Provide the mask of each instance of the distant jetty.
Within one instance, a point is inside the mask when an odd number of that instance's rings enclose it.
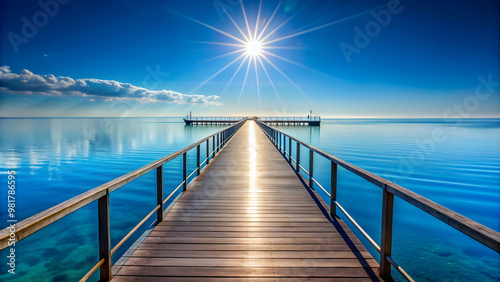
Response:
[[[295,125],[316,126],[320,126],[321,120],[321,116],[297,117],[234,117],[195,117],[189,116],[183,119],[187,125],[203,125],[214,124],[218,125],[227,124],[234,124],[244,119],[249,119],[258,120],[264,123],[271,125]]]

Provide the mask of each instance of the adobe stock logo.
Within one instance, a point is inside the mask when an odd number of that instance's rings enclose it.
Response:
[[[65,5],[71,0],[49,0],[44,2],[43,0],[39,0],[38,3],[41,9],[32,15],[31,20],[26,17],[22,17],[21,20],[23,24],[21,28],[21,35],[17,34],[13,32],[9,32],[7,36],[11,45],[16,55],[19,51],[19,46],[22,44],[26,44],[30,41],[28,40],[34,38],[38,34],[39,30],[47,25],[49,21],[49,19],[55,17],[58,13],[60,9],[60,5]]]
[[[386,27],[390,24],[392,19],[392,15],[396,15],[402,12],[403,8],[399,0],[389,0],[386,6],[386,9],[382,9],[379,11],[371,10],[370,13],[374,20],[370,21],[366,23],[363,31],[359,26],[354,27],[355,34],[353,40],[354,45],[344,42],[344,41],[339,44],[339,46],[348,64],[352,61],[351,56],[354,54],[358,54],[371,43],[371,39],[377,37],[381,33],[382,27]]]

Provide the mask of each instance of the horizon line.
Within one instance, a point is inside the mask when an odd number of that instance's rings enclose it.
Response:
[[[110,118],[170,118],[183,118],[186,116],[131,116],[127,117],[111,116],[57,116],[52,117],[36,116],[0,116],[0,119],[33,119],[37,118],[54,119],[61,118],[72,119],[99,118],[103,119]],[[458,117],[454,118],[432,117],[326,117],[318,116],[324,119],[438,119],[449,120],[472,119],[500,119],[500,117]],[[285,115],[281,116],[275,115],[214,115],[205,115],[203,116],[194,116],[197,117],[238,117],[242,118],[247,117],[304,117],[306,116],[292,115]]]

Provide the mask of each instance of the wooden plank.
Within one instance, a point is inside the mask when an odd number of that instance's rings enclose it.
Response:
[[[200,243],[194,244],[184,244],[174,243],[170,244],[152,243],[143,242],[136,249],[169,250],[173,251],[178,250],[187,252],[208,250],[209,251],[240,251],[244,250],[251,251],[357,251],[364,250],[363,246],[359,245],[351,245],[343,244],[339,245],[329,244],[320,245],[316,244],[287,244],[273,245],[269,244],[263,245],[228,244],[204,244]]]
[[[135,281],[145,281],[149,282],[166,281],[171,281],[206,282],[231,281],[232,282],[244,282],[248,281],[253,282],[288,282],[297,281],[297,278],[237,278],[217,277],[213,278],[207,277],[177,277],[169,279],[164,277],[144,276],[118,276],[114,281],[124,282]],[[380,281],[377,279],[374,280],[365,278],[350,278],[341,277],[337,278],[302,278],[301,281],[327,282],[331,281],[354,282],[364,282],[368,280],[371,281]]]
[[[230,259],[234,258],[238,259],[261,258],[308,258],[312,259],[317,258],[342,258],[353,259],[370,255],[367,251],[360,252],[344,251],[245,251],[218,251],[196,250],[187,252],[185,251],[159,250],[137,249],[132,255],[132,257],[142,257],[146,258],[151,257],[176,258],[226,258]]]
[[[310,268],[306,267],[302,268],[248,267],[203,267],[199,266],[193,267],[168,267],[162,266],[158,267],[146,266],[123,266],[117,275],[120,276],[126,275],[147,276],[178,277],[228,277],[232,278],[251,277],[285,277],[308,278],[318,278],[316,277],[328,278],[343,277],[371,278],[378,279],[372,268],[366,268],[328,267],[322,268],[314,267]]]
[[[171,232],[157,231],[155,230],[148,236],[153,237],[160,237],[164,238],[169,237],[182,237],[187,238],[191,237],[198,238],[304,238],[335,238],[344,237],[346,236],[345,232],[344,234],[333,232],[322,233],[304,232],[297,233],[293,232]]]
[[[194,267],[267,267],[271,265],[276,268],[285,267],[295,268],[310,267],[318,268],[323,267],[378,267],[378,263],[373,259],[359,260],[361,259],[305,259],[257,259],[253,258],[249,259],[244,259],[194,258],[160,258],[152,257],[148,258],[134,257],[130,257],[124,265],[133,266],[155,266]]]
[[[149,236],[143,240],[144,243],[165,243],[169,244],[174,243],[189,243],[194,244],[198,243],[207,244],[323,244],[327,243],[332,244],[348,244],[344,237],[334,238],[265,238],[215,238],[193,237],[180,238],[178,237],[157,237]],[[350,238],[354,243],[358,243],[360,241],[356,238]]]
[[[192,218],[193,221],[220,222],[259,222],[281,222],[285,219],[279,217],[269,218],[248,217],[242,218],[237,217],[231,218],[216,218],[216,219],[209,217],[205,218],[205,217]],[[328,222],[328,220],[324,218],[317,218],[319,217],[311,218],[297,218],[289,217],[285,220],[288,222]],[[185,222],[190,220],[187,215],[183,216],[168,216],[168,213],[164,220],[179,220]]]
[[[295,232],[311,232],[311,228],[305,227],[266,227],[268,226],[260,227],[227,227],[205,226],[167,226],[163,225],[155,228],[153,232],[161,231],[166,232]],[[336,230],[330,226],[326,225],[324,227],[320,226],[315,227],[314,230],[315,233],[330,233]]]
[[[288,222],[290,221],[265,222],[233,221],[195,221],[194,219],[189,221],[183,220],[175,220],[165,221],[161,222],[158,226],[209,226],[242,227],[279,227],[306,227],[329,226],[333,225],[329,222]]]
[[[299,219],[304,218],[309,219],[313,216],[310,214],[306,214],[298,213],[300,214],[277,213],[258,213],[254,212],[240,213],[236,213],[232,214],[228,213],[216,213],[208,211],[204,213],[200,211],[201,212],[193,212],[187,214],[191,217],[198,218],[203,218],[205,217],[221,219],[230,218],[278,218],[295,219]],[[168,213],[165,218],[173,217],[171,218],[186,216],[186,213]],[[322,214],[318,212],[319,218],[323,219]],[[329,220],[326,217],[325,220]]]

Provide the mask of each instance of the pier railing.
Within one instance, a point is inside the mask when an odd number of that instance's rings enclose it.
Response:
[[[99,251],[99,262],[79,281],[86,281],[95,271],[100,270],[100,281],[111,281],[112,274],[111,270],[112,264],[111,257],[119,248],[128,239],[156,212],[156,223],[163,221],[164,204],[182,187],[182,191],[186,191],[188,182],[195,174],[199,175],[203,164],[208,163],[222,148],[244,123],[247,119],[242,119],[241,121],[227,128],[198,141],[178,151],[136,170],[110,181],[20,222],[16,224],[15,239],[16,243],[68,215],[93,202],[98,200],[98,229]],[[110,235],[109,198],[110,193],[155,169],[157,178],[157,199],[155,208],[143,219],[118,243],[111,248]],[[183,174],[183,181],[164,199],[163,192],[163,165],[181,156],[183,160],[182,170]],[[188,176],[187,167],[187,153],[193,149],[197,150],[197,167]],[[7,248],[11,235],[10,230],[7,228],[0,231],[0,250]],[[206,156],[201,163],[201,147],[202,143],[206,143]]]
[[[380,254],[380,262],[379,275],[385,279],[391,279],[391,265],[409,281],[414,281],[398,263],[391,257],[392,245],[394,195],[398,197],[438,219],[470,237],[494,250],[500,253],[500,233],[493,230],[436,203],[411,191],[374,174],[353,165],[295,138],[264,123],[257,120],[258,125],[299,174],[305,173],[308,177],[308,186],[313,190],[315,183],[330,199],[330,215],[335,218],[337,206],[351,222]],[[337,170],[339,166],[372,183],[383,190],[381,233],[380,247],[369,235],[341,205],[337,200]],[[329,192],[313,177],[314,173],[313,161],[316,154],[331,162],[331,191]],[[300,162],[300,151],[302,147],[309,149],[309,169],[304,168]],[[295,153],[297,159],[292,158],[292,141],[296,143]]]
[[[263,121],[321,121],[321,117],[320,116],[302,117],[286,117],[278,116],[276,117],[258,117],[258,120]]]
[[[187,118],[187,120],[198,121],[236,121],[245,119],[247,117],[222,117],[218,116],[220,117],[191,117]]]

